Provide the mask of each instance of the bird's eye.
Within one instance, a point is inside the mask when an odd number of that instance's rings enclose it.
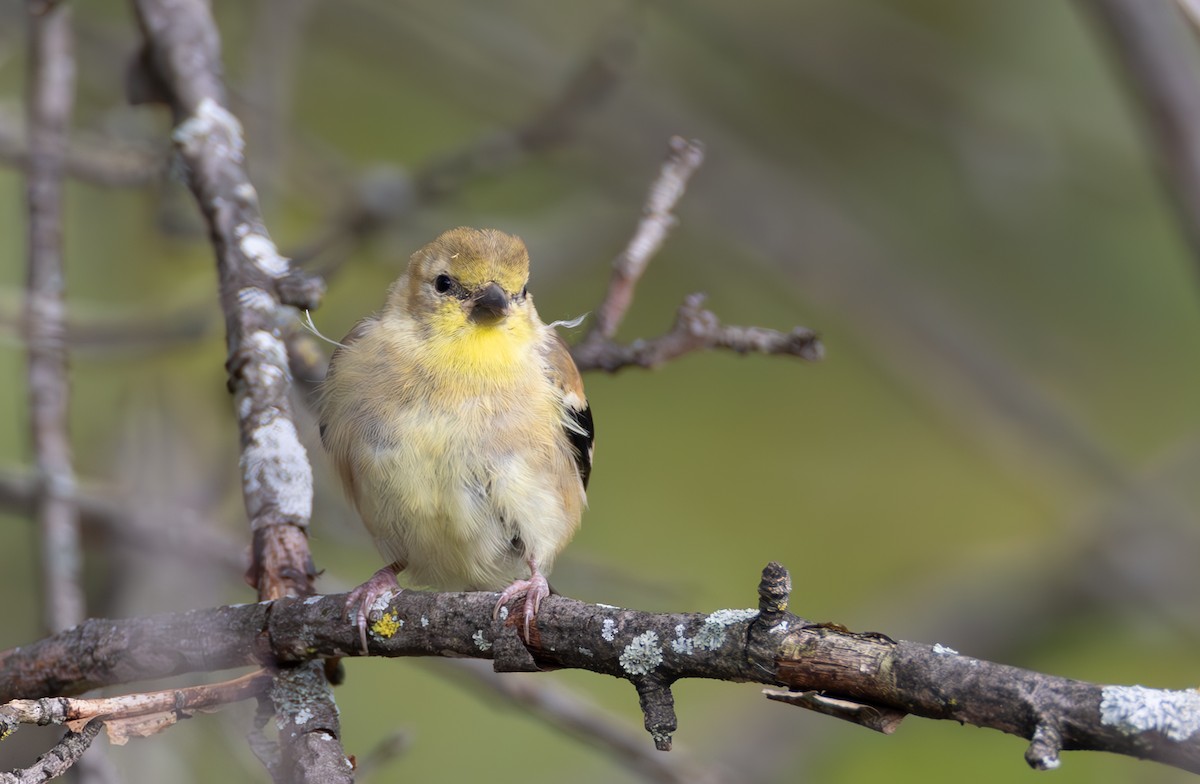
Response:
[[[435,279],[434,283],[435,289],[438,293],[446,293],[452,288],[452,280],[447,274],[439,274]]]

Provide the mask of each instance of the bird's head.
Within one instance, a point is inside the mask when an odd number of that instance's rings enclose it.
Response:
[[[463,227],[447,231],[412,255],[407,272],[389,294],[387,308],[403,310],[426,326],[456,331],[472,327],[485,328],[498,327],[511,318],[528,317],[530,300],[526,289],[529,273],[529,257],[524,243],[518,238],[493,229],[476,229]]]
[[[403,313],[414,320],[429,339],[451,353],[455,361],[466,361],[481,353],[505,353],[512,343],[520,344],[532,339],[536,317],[531,298],[528,294],[529,260],[527,249],[520,239],[497,230],[462,227],[447,231],[411,256],[407,271],[389,293],[385,313]]]

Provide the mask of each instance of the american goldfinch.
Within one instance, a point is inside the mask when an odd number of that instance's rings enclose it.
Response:
[[[320,433],[350,497],[388,564],[350,594],[348,612],[355,617],[365,651],[367,615],[376,598],[396,587],[396,575],[403,569],[414,583],[442,590],[500,590],[494,613],[523,594],[525,635],[550,589],[545,576],[579,525],[591,467],[594,427],[580,376],[563,340],[539,318],[527,289],[529,258],[522,240],[499,231],[458,228],[446,232],[412,256],[407,269],[390,288],[382,311],[358,322],[334,352],[322,391]]]

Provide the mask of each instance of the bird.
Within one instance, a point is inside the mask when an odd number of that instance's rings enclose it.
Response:
[[[382,310],[359,321],[334,350],[320,393],[319,434],[346,491],[387,564],[347,596],[347,615],[356,621],[363,650],[367,650],[367,618],[376,599],[397,589],[400,571],[411,582],[438,590],[499,590],[492,617],[511,601],[524,596],[522,620],[526,639],[543,600],[552,592],[547,579],[555,560],[580,525],[592,466],[595,427],[580,375],[564,340],[539,318],[528,289],[529,255],[523,240],[498,230],[460,227],[445,232],[411,256],[406,270],[389,288]]]

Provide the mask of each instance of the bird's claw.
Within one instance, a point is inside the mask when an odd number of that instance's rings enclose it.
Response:
[[[399,590],[396,578],[397,570],[393,564],[376,571],[368,580],[351,591],[347,594],[346,607],[348,617],[355,621],[358,629],[363,653],[368,654],[367,624],[370,611],[375,602],[382,596]]]
[[[497,618],[502,608],[510,601],[521,596],[525,597],[523,608],[523,622],[524,636],[527,641],[530,635],[530,626],[536,617],[543,599],[550,595],[550,589],[549,584],[545,577],[534,567],[530,579],[518,579],[502,591],[493,609],[493,621]]]

